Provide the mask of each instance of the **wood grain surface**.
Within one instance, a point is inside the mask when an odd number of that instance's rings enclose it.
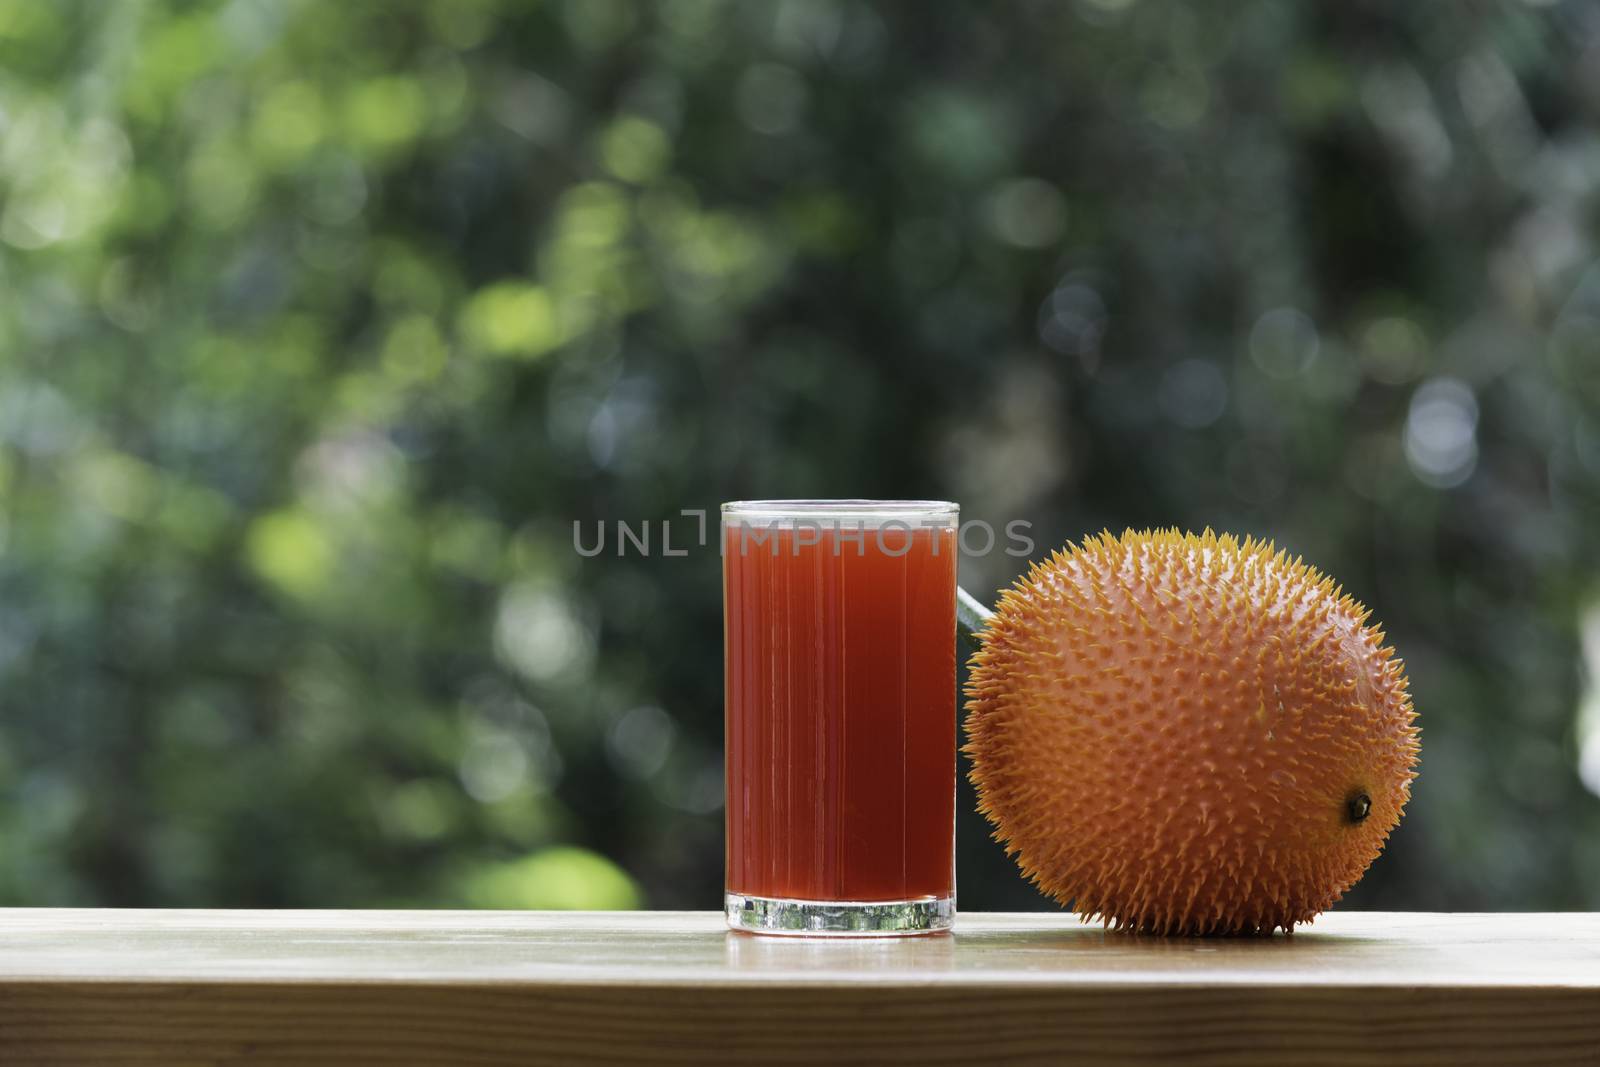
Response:
[[[1108,933],[1066,915],[963,915],[955,935],[899,940],[790,940],[729,933],[714,913],[613,913],[0,910],[0,1064],[55,1063],[855,1063],[1600,1064],[1600,914],[1331,913],[1293,936],[1245,940],[1175,940]]]

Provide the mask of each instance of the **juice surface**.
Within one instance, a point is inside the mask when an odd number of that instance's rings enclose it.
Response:
[[[952,895],[955,744],[954,620],[957,553],[955,529],[881,530],[867,528],[859,538],[852,525],[839,530],[742,528],[731,522],[723,532],[727,770],[727,890],[745,895],[823,901],[887,901]]]

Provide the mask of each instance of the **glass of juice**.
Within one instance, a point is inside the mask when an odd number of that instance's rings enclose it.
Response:
[[[721,508],[725,630],[726,828],[726,917],[731,928],[759,933],[809,935],[899,935],[948,930],[954,918],[955,628],[958,506],[935,501],[781,500],[728,503]]]

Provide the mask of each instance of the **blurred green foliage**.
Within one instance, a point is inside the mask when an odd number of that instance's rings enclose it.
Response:
[[[1600,908],[1600,806],[1577,770],[1600,789],[1600,697],[1577,714],[1600,657],[1600,277],[1594,239],[1600,159],[1600,23],[1586,3],[1156,3],[1146,0],[870,5],[858,0],[65,2],[0,0],[0,901],[6,904],[716,906],[721,887],[720,612],[716,554],[579,557],[572,522],[678,519],[679,510],[750,496],[951,497],[973,518],[1031,520],[1041,549],[1107,526],[1173,524],[1269,535],[1335,575],[1375,610],[1408,662],[1426,733],[1413,809],[1354,901],[1392,908]],[[970,812],[959,830],[964,907],[1025,907],[1037,902]],[[964,584],[984,595],[1013,578],[1021,562],[998,554],[964,561]]]

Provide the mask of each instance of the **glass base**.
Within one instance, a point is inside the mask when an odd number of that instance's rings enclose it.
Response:
[[[725,914],[728,925],[733,929],[752,933],[808,937],[831,936],[904,936],[936,933],[951,929],[955,915],[955,897],[926,897],[902,901],[838,902],[756,897],[730,892],[725,895]]]

